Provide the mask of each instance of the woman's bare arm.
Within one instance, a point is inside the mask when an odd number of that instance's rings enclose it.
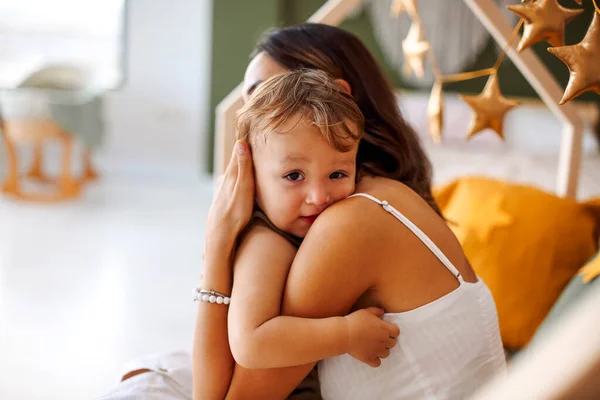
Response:
[[[232,257],[237,236],[250,220],[254,201],[254,188],[251,157],[247,144],[243,142],[237,142],[227,169],[217,182],[214,199],[208,214],[205,253],[203,288],[229,294],[232,284],[232,273],[231,269]],[[227,338],[227,320],[228,306],[199,302],[197,309],[196,323],[194,335],[192,372],[193,380],[193,399],[212,400],[222,400],[227,393],[234,365]]]
[[[223,305],[206,303],[199,301],[197,307],[193,352],[193,373],[194,399],[223,399],[228,389],[230,380],[233,373],[234,362],[227,338],[227,306]],[[226,249],[213,249],[205,252],[205,265],[212,265],[205,272],[202,280],[204,287],[223,293],[228,293],[232,284],[231,274],[221,273],[215,274],[210,271],[214,270],[231,271],[231,258],[220,256],[232,252]]]

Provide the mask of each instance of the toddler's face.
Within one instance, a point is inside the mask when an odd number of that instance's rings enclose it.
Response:
[[[353,193],[355,188],[357,142],[349,152],[342,153],[329,144],[317,127],[298,113],[283,124],[274,132],[265,137],[259,134],[253,139],[253,156],[255,168],[257,202],[259,207],[278,228],[299,237],[304,237],[317,216],[331,204],[345,198]]]

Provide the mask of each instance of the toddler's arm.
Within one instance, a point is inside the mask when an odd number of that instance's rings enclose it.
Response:
[[[364,362],[374,366],[378,365],[377,357],[383,357],[389,354],[388,349],[394,346],[398,331],[397,326],[379,320],[383,312],[377,309],[360,310],[346,317],[335,317],[315,319],[280,316],[283,292],[289,269],[297,250],[284,238],[263,225],[256,224],[248,230],[240,245],[234,267],[235,276],[228,319],[228,327],[231,350],[236,362],[245,368],[274,368],[301,365],[347,353]]]

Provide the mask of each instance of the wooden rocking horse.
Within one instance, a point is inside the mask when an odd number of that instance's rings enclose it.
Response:
[[[65,131],[53,121],[48,119],[36,121],[20,120],[2,120],[1,126],[3,141],[6,150],[8,165],[7,175],[2,186],[2,193],[13,195],[20,199],[44,202],[58,201],[76,197],[80,194],[81,185],[84,181],[96,178],[97,175],[91,164],[89,150],[84,153],[84,171],[80,179],[74,177],[72,171],[73,146],[74,142],[73,135]],[[34,150],[34,159],[26,177],[45,183],[56,183],[56,189],[49,193],[32,193],[24,191],[19,169],[19,160],[17,148],[21,144],[33,145]],[[62,148],[61,171],[58,179],[51,179],[42,170],[42,148],[45,140],[59,140]]]
[[[44,202],[55,201],[77,197],[84,182],[96,179],[98,175],[94,169],[92,164],[90,147],[86,143],[82,158],[83,173],[78,179],[73,176],[72,167],[74,140],[78,132],[70,132],[52,117],[52,106],[45,104],[53,98],[37,95],[45,90],[57,90],[70,98],[69,92],[76,93],[83,88],[88,77],[86,71],[76,67],[57,65],[46,67],[32,74],[20,84],[17,90],[24,89],[24,98],[16,97],[16,112],[10,112],[0,120],[3,140],[6,149],[8,165],[7,176],[1,188],[3,193],[10,194],[22,199]],[[55,184],[55,190],[49,193],[31,193],[24,190],[19,171],[18,145],[30,145],[33,149],[33,161],[25,177],[41,183]],[[61,171],[57,179],[49,178],[43,170],[43,147],[47,140],[58,140],[62,148]],[[31,107],[35,111],[28,115],[23,116],[20,107],[27,109]],[[44,102],[43,111],[36,109],[40,102]],[[32,93],[27,91],[33,88]],[[73,104],[78,104],[76,100]]]

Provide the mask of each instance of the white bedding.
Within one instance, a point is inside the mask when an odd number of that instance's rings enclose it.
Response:
[[[505,142],[501,141],[491,130],[483,132],[467,142],[465,138],[472,116],[472,110],[454,93],[445,93],[443,143],[435,146],[428,134],[427,104],[429,99],[429,92],[398,92],[399,104],[405,118],[420,136],[426,148],[434,167],[434,183],[439,185],[460,177],[471,175],[482,175],[519,183],[533,184],[547,191],[556,192],[558,158],[562,137],[562,125],[556,118],[541,102],[529,101],[506,114],[504,125]],[[583,117],[584,129],[582,149],[583,158],[577,197],[583,199],[600,196],[600,155],[598,143],[592,131],[598,117],[598,111],[588,105],[579,107]]]
[[[550,192],[555,192],[557,175],[558,156],[548,155],[537,155],[511,150],[481,150],[476,152],[470,149],[443,146],[427,145],[426,149],[434,166],[434,185],[440,185],[461,177],[473,175],[482,175],[502,179],[512,182],[530,184]],[[582,163],[577,195],[578,199],[583,200],[595,197],[600,197],[600,154],[588,154],[582,159]]]

